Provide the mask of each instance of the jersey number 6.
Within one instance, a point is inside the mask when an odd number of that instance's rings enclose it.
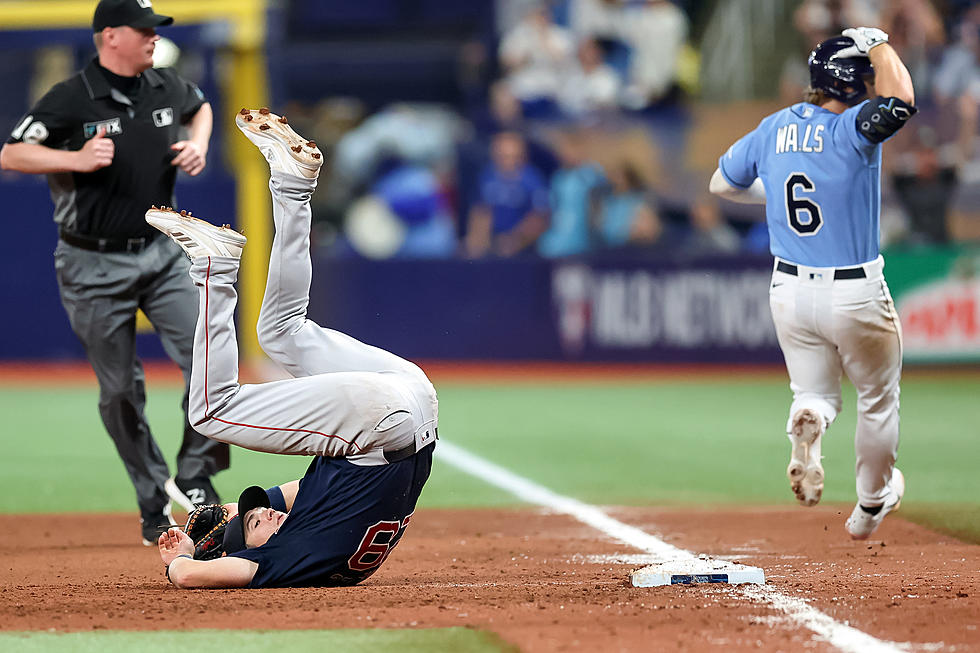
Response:
[[[367,529],[356,552],[348,559],[348,567],[354,571],[366,571],[382,564],[399,540],[412,515],[408,515],[402,522],[394,521],[380,521]]]
[[[815,188],[814,183],[803,172],[794,172],[789,175],[785,183],[787,216],[789,225],[799,236],[811,236],[817,233],[823,225],[820,206],[810,199],[796,197],[797,187],[802,187],[803,192],[812,192]],[[808,213],[808,219],[804,222],[801,218],[802,213]]]

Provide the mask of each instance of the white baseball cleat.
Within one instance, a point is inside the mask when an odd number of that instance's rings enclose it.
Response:
[[[820,460],[820,450],[819,441],[825,430],[825,422],[822,416],[812,409],[806,408],[800,410],[793,416],[789,436],[792,445],[790,462],[787,468],[787,476],[790,481],[792,489],[800,504],[807,507],[814,506],[820,501],[824,484],[824,472]]]
[[[853,540],[863,540],[868,538],[877,528],[881,523],[886,515],[896,510],[900,507],[905,490],[905,483],[904,476],[898,468],[893,468],[892,476],[889,486],[889,491],[884,502],[877,513],[872,514],[867,511],[858,503],[845,523],[846,529]]]
[[[165,483],[163,488],[172,501],[176,502],[180,507],[189,513],[195,509],[194,504],[189,497],[180,490],[176,484],[174,477],[169,477]]]
[[[193,217],[186,211],[178,212],[165,207],[158,208],[154,206],[145,213],[146,222],[168,236],[192,259],[212,256],[240,258],[247,238],[228,226],[219,227]]]
[[[294,176],[314,179],[318,176],[323,160],[322,154],[313,141],[309,141],[298,134],[289,126],[286,117],[273,114],[266,108],[251,110],[243,108],[236,116],[236,125],[252,143],[256,145],[269,163],[271,170],[283,172]]]

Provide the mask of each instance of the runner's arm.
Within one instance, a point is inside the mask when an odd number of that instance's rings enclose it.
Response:
[[[765,188],[761,180],[757,177],[749,187],[745,188],[739,188],[731,185],[724,177],[719,168],[714,173],[709,183],[709,190],[711,193],[728,200],[740,203],[751,204],[766,204]]]

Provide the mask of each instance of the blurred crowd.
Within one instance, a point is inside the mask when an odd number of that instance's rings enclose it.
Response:
[[[769,251],[762,209],[747,213],[706,194],[708,169],[690,169],[684,162],[692,131],[699,129],[691,109],[699,100],[699,65],[719,3],[650,0],[496,0],[497,33],[493,48],[475,41],[462,48],[457,69],[463,107],[399,104],[370,113],[355,99],[327,99],[315,106],[287,106],[289,117],[329,151],[329,170],[315,199],[319,245],[338,256],[427,258],[540,256],[553,258],[608,251],[659,257],[702,256]],[[777,79],[771,80],[771,98],[785,104],[800,101],[807,82],[806,55],[815,44],[851,25],[882,27],[912,72],[921,114],[886,146],[882,226],[885,245],[941,244],[980,237],[980,219],[970,194],[980,194],[980,164],[976,150],[980,73],[980,3],[962,0],[754,0],[786,9],[787,28],[796,31],[789,50],[768,54],[785,62]],[[729,143],[717,142],[715,159]]]

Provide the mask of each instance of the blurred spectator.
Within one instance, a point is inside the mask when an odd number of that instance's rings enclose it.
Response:
[[[479,202],[481,187],[480,178],[490,163],[494,137],[501,132],[515,132],[523,138],[527,163],[546,179],[557,167],[557,160],[548,143],[536,136],[533,124],[525,120],[520,102],[515,98],[504,81],[496,81],[489,89],[490,100],[484,112],[475,116],[473,122],[474,129],[458,146],[456,177],[458,188],[456,207],[459,216],[468,216],[472,206]]]
[[[533,125],[525,118],[521,104],[502,80],[491,85],[488,113],[474,120],[481,153],[491,151],[490,142],[493,136],[503,131],[513,131],[519,133],[525,139],[528,162],[547,176],[557,168],[557,160],[549,145],[535,135]]]
[[[944,106],[953,103],[959,98],[967,98],[975,103],[980,102],[980,5],[968,11],[964,16],[964,20],[953,29],[954,42],[944,52],[933,78],[933,94],[938,104]]]
[[[372,195],[365,195],[352,202],[347,211],[344,222],[344,237],[336,239],[328,246],[336,257],[345,257],[356,255],[371,259],[387,259],[395,256],[405,242],[406,230],[404,225],[382,199]]]
[[[372,194],[381,199],[404,226],[403,244],[395,253],[396,258],[441,258],[453,255],[456,251],[456,231],[448,203],[436,177],[428,168],[414,164],[396,163],[373,187]]]
[[[859,26],[879,26],[881,22],[881,14],[878,8],[880,3],[874,0],[804,0],[797,8],[793,16],[794,25],[804,38],[807,50],[811,49],[818,43],[833,36],[837,36],[845,28]]]
[[[675,257],[682,244],[678,236],[677,230],[668,221],[664,220],[660,213],[649,204],[645,203],[637,207],[630,229],[629,240],[618,246],[610,246],[606,251],[635,254],[639,253],[652,258],[662,259]]]
[[[617,106],[620,92],[620,78],[612,68],[604,63],[602,51],[595,39],[585,38],[579,44],[577,53],[579,61],[569,71],[564,80],[559,93],[559,104],[565,115],[576,116],[611,109]]]
[[[576,35],[606,40],[618,38],[617,25],[617,18],[622,4],[621,0],[569,0],[570,7],[569,14],[570,28]]]
[[[745,234],[742,240],[742,250],[748,253],[757,254],[770,255],[770,244],[768,226],[765,220],[752,225]]]
[[[926,94],[921,92],[928,89],[931,83],[931,62],[933,50],[945,44],[945,32],[941,16],[934,5],[930,0],[895,0],[884,5],[881,13],[880,27],[889,34],[889,42],[897,51],[908,68],[915,86],[925,98]]]
[[[711,196],[702,194],[693,203],[690,208],[690,229],[684,245],[686,252],[696,256],[715,254],[728,254],[737,252],[740,248],[740,239],[738,233],[727,221],[722,214],[718,200]]]
[[[499,52],[501,62],[507,72],[506,80],[512,92],[522,103],[525,113],[530,117],[550,117],[557,110],[556,99],[564,76],[572,65],[574,54],[573,40],[569,31],[554,24],[547,6],[539,3],[529,11],[521,22],[504,36],[501,42]]]
[[[352,187],[363,187],[371,183],[379,163],[388,157],[397,157],[403,160],[428,166],[440,174],[452,168],[455,155],[455,144],[461,129],[460,119],[455,113],[440,107],[421,104],[400,103],[390,106],[368,118],[356,128],[346,133],[337,143],[332,168],[333,177],[330,182],[338,180]]]
[[[517,26],[526,16],[528,12],[544,4],[548,0],[494,0],[495,5],[496,31],[497,34],[505,34]]]
[[[637,169],[627,161],[609,165],[608,174],[609,188],[599,201],[595,227],[598,240],[602,247],[621,247],[632,244],[642,244],[651,240],[656,240],[656,227],[651,228],[651,213],[656,217],[655,223],[660,221],[650,200],[649,194]]]
[[[556,147],[561,167],[552,177],[550,197],[551,203],[551,224],[538,242],[538,252],[549,259],[585,253],[590,247],[590,225],[589,216],[594,192],[604,181],[602,170],[588,158],[586,136],[582,130],[573,129],[558,133]]]
[[[892,177],[892,184],[907,221],[906,233],[901,241],[910,245],[933,244],[947,244],[950,240],[948,221],[950,208],[959,179],[959,169],[962,162],[962,150],[954,145],[940,148],[935,142],[935,134],[930,128],[919,129],[917,144],[913,149],[900,155]]]
[[[675,86],[679,57],[688,36],[688,19],[681,9],[667,0],[643,0],[637,4],[632,4],[623,9],[618,18],[618,32],[621,39],[631,48],[631,55],[628,81],[624,96],[625,105],[636,110],[665,99]]]
[[[501,256],[512,256],[522,252],[533,244],[545,228],[547,212],[547,187],[541,174],[526,162],[526,150],[523,138],[515,132],[502,132],[492,139],[492,163],[481,176],[477,201],[470,211],[465,240],[465,254],[471,257],[479,257],[492,253]]]

